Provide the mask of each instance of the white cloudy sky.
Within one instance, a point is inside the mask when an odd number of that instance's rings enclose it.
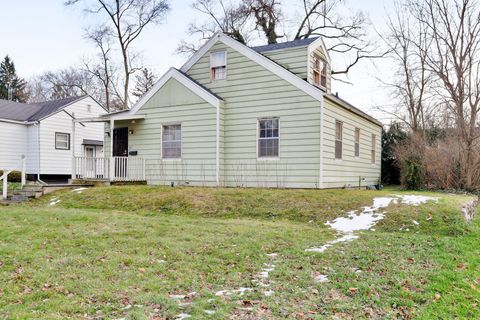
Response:
[[[83,37],[85,27],[94,22],[91,17],[83,13],[80,8],[64,7],[63,0],[0,0],[2,10],[0,12],[0,57],[10,55],[15,62],[18,74],[27,79],[42,72],[64,68],[80,63],[83,58],[93,54],[93,48]],[[152,26],[146,31],[135,45],[135,50],[141,52],[144,64],[154,69],[159,75],[172,66],[179,67],[185,61],[185,57],[174,53],[180,39],[185,37],[188,24],[196,14],[190,5],[193,0],[171,0],[172,9],[164,24]],[[374,63],[368,62],[361,63],[349,75],[350,85],[337,82],[333,84],[332,90],[353,104],[377,117],[384,122],[388,122],[389,117],[375,109],[379,105],[384,106],[388,105],[388,95],[375,78],[379,77],[388,78],[391,74],[391,63],[385,59]],[[370,18],[373,27],[380,32],[384,29],[386,12],[390,10],[394,0],[346,0],[347,6],[354,10],[363,10]],[[293,9],[299,0],[282,0]],[[372,27],[371,34],[375,32]]]

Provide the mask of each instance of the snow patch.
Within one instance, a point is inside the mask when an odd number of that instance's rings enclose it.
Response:
[[[189,318],[191,318],[191,315],[184,313],[182,313],[178,315],[174,318],[177,320],[181,320]]]
[[[221,290],[216,292],[215,295],[218,296],[229,296],[235,294],[239,294],[237,295],[242,296],[247,292],[253,291],[253,289],[251,288],[245,288],[244,287],[234,290]]]
[[[83,191],[88,189],[89,188],[82,187],[81,188],[77,188],[72,190],[72,192],[82,193],[81,192]]]
[[[53,198],[53,200],[52,198],[49,204],[51,206],[53,206],[59,203],[60,201],[62,201],[57,198]]]
[[[433,201],[438,202],[439,198],[437,197],[433,197],[417,195],[396,195],[396,197],[401,198],[403,204],[415,206],[420,206],[418,205],[424,204],[428,201]]]
[[[275,293],[274,292],[273,290],[267,290],[269,291],[265,291],[264,294],[266,297],[270,297],[271,296]]]
[[[314,278],[315,282],[320,283],[325,283],[330,281],[328,277],[329,276],[324,275],[320,274],[322,275],[319,275]]]
[[[216,313],[214,310],[204,310],[204,313],[208,315],[212,315]]]

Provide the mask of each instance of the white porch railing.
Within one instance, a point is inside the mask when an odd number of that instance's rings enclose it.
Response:
[[[6,201],[8,194],[8,176],[13,170],[4,170],[2,176],[0,176],[0,180],[2,183],[2,194],[1,198]],[[26,157],[23,155],[21,158],[21,186],[23,189],[23,187],[26,183]]]
[[[126,182],[131,181],[145,181],[145,161],[143,158],[133,157],[115,157],[111,158],[107,157],[74,157],[74,169],[73,178],[78,179],[100,180],[117,181],[122,181]]]

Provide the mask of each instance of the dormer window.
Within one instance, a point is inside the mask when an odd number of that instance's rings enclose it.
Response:
[[[211,53],[210,57],[211,71],[211,78],[213,81],[218,80],[226,79],[226,57],[227,55],[226,51],[217,51],[219,52],[215,52]]]
[[[327,84],[327,62],[317,56],[314,57],[313,76],[314,84],[321,87],[326,88]]]

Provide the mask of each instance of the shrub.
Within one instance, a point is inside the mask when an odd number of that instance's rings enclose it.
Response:
[[[8,176],[8,182],[21,182],[21,172],[19,171],[12,171]],[[0,178],[4,173],[4,171],[0,170]]]

